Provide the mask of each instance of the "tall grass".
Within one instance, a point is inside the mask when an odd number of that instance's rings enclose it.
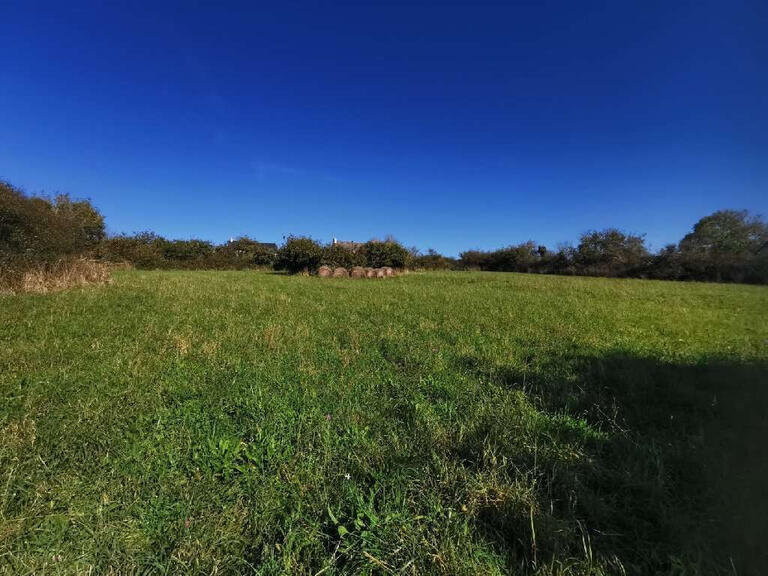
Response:
[[[8,263],[0,270],[0,292],[12,293],[17,292],[45,293],[65,290],[70,288],[91,285],[103,285],[111,282],[111,270],[113,266],[107,263],[81,257],[72,257],[59,259],[51,262],[26,264],[19,261]]]

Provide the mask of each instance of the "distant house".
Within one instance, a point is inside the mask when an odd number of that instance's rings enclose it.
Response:
[[[340,241],[333,237],[332,245],[337,246],[337,245],[353,252],[357,251],[360,247],[364,244],[359,242],[345,241]]]

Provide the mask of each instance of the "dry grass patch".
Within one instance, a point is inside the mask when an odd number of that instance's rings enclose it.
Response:
[[[21,269],[13,269],[3,270],[0,283],[3,287],[3,292],[10,293],[24,292],[35,293],[44,293],[55,292],[71,288],[92,285],[103,285],[111,283],[111,265],[105,263],[83,258],[61,260],[47,264],[41,264],[25,270]]]
[[[13,421],[6,425],[0,432],[0,445],[15,449],[26,447],[33,445],[36,439],[36,428],[35,421],[29,418],[25,417],[19,421]]]

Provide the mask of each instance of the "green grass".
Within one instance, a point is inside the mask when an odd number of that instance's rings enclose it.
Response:
[[[249,272],[123,272],[111,286],[46,295],[0,296],[0,570],[9,573],[216,573],[312,574],[365,573],[528,574],[759,574],[764,567],[768,511],[768,289],[763,287],[480,273],[412,274],[382,281],[328,280]]]

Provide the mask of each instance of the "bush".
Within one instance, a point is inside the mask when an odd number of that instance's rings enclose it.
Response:
[[[257,242],[246,237],[242,237],[220,246],[215,246],[209,242],[201,240],[169,240],[150,232],[143,232],[132,235],[121,235],[108,238],[101,242],[97,253],[100,258],[114,262],[128,262],[138,268],[149,269],[161,268],[182,269],[238,269],[270,266],[276,261],[277,245]]]
[[[657,279],[683,279],[685,276],[682,259],[680,253],[676,244],[668,244],[657,253],[651,256],[648,268],[645,275],[650,278]]]
[[[162,239],[160,245],[163,256],[171,268],[185,268],[190,269],[215,267],[213,265],[214,247],[212,243],[205,241],[196,239],[184,240],[166,240]]]
[[[418,254],[414,256],[413,261],[414,268],[426,270],[449,270],[455,268],[457,263],[456,258],[446,257],[432,249],[429,249],[426,254]]]
[[[490,253],[488,252],[476,250],[470,250],[460,253],[458,266],[462,269],[467,270],[488,270],[489,258]]]
[[[324,251],[321,245],[309,237],[298,237],[290,236],[279,250],[278,250],[274,266],[276,270],[285,270],[291,273],[305,272],[314,272],[319,266],[322,260]]]
[[[66,195],[59,195],[52,199],[44,197],[28,196],[8,183],[0,182],[0,254],[6,256],[13,255],[15,259],[23,258],[31,262],[53,261],[64,255],[81,254],[92,251],[105,236],[103,217],[89,201],[75,201]]]
[[[61,262],[69,262],[75,257],[91,255],[104,236],[104,221],[100,213],[87,201],[75,201],[66,195],[59,195],[54,198],[28,196],[8,183],[0,182],[0,289],[7,290],[23,289],[28,273],[36,272],[40,278],[44,271],[55,269],[59,271],[63,270]]]
[[[246,268],[270,266],[274,264],[277,254],[277,246],[273,244],[258,242],[247,237],[243,236],[216,248],[217,256],[216,260],[227,267],[242,268]]]
[[[399,243],[394,240],[379,241],[371,240],[363,245],[361,249],[365,258],[366,266],[375,268],[388,267],[400,269],[409,267],[413,261],[413,254]]]
[[[491,271],[524,272],[530,272],[539,271],[543,253],[547,254],[546,248],[542,246],[537,246],[534,242],[530,241],[517,245],[510,246],[497,250],[488,252],[473,250],[460,253],[459,268],[470,270],[477,269]]]
[[[490,270],[503,271],[531,272],[538,262],[539,258],[536,245],[531,241],[517,245],[507,247],[489,254],[488,259],[488,266]]]
[[[352,268],[356,266],[365,266],[366,262],[365,256],[363,252],[360,248],[355,249],[339,244],[330,244],[323,248],[322,264],[334,267]]]
[[[99,245],[98,254],[99,258],[113,262],[127,262],[141,269],[151,269],[167,267],[162,246],[165,240],[152,232],[142,232],[131,236],[125,235],[114,236],[106,239]]]

